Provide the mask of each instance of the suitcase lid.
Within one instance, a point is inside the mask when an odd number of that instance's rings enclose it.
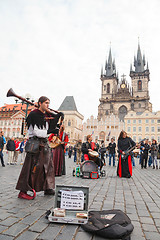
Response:
[[[61,208],[61,201],[64,200],[62,193],[63,194],[67,192],[69,196],[69,197],[66,201],[66,202],[69,201],[70,205],[69,209],[66,207],[62,207],[64,208],[68,211],[88,211],[89,193],[89,187],[82,186],[60,185],[56,185],[55,194],[55,203],[54,207],[57,208]],[[77,195],[77,197],[81,196],[81,193],[80,193],[82,190],[82,197],[84,193],[83,209],[77,208],[79,209],[75,208],[74,202],[78,204],[80,200],[75,198],[75,196],[72,195],[73,192],[73,195],[75,191],[78,192]],[[72,198],[73,196],[74,198]]]

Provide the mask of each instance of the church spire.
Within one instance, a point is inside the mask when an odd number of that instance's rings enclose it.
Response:
[[[106,76],[109,77],[115,74],[116,74],[116,69],[115,60],[112,61],[112,58],[111,47],[110,47],[108,59],[108,63],[106,59],[105,69],[106,71]]]
[[[145,62],[145,57],[144,55],[142,59],[142,56],[139,42],[138,44],[137,57],[138,58],[134,57],[134,60],[135,72],[139,73],[137,72],[144,72],[145,68],[144,70]]]

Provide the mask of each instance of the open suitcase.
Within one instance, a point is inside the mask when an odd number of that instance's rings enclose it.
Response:
[[[48,217],[48,220],[51,222],[63,223],[78,224],[86,224],[88,221],[88,209],[89,193],[89,189],[88,187],[80,186],[74,186],[56,185],[55,198],[55,203],[54,208],[51,212]],[[63,216],[59,216],[59,212],[61,212],[60,214],[62,213]],[[63,215],[64,211],[66,215]]]

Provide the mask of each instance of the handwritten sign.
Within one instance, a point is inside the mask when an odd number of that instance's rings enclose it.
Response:
[[[60,207],[64,209],[83,210],[84,208],[84,192],[82,191],[68,191],[62,190],[61,193],[61,205]]]

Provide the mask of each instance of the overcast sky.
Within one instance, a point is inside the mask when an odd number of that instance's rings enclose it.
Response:
[[[160,0],[155,0],[64,0],[0,0],[0,107],[6,103],[14,103],[14,98],[6,98],[7,90],[12,87],[16,94],[22,95],[29,93],[37,100],[42,94],[47,96],[51,99],[50,107],[57,110],[66,96],[74,96],[78,110],[86,119],[92,115],[97,116],[98,112],[99,99],[101,95],[101,85],[100,76],[101,68],[108,56],[111,41],[112,56],[115,58],[116,67],[120,76],[124,73],[130,83],[129,71],[138,47],[138,36],[142,53],[144,53],[149,64],[150,76],[149,90],[154,112],[160,109],[160,75],[159,71],[160,59]]]

